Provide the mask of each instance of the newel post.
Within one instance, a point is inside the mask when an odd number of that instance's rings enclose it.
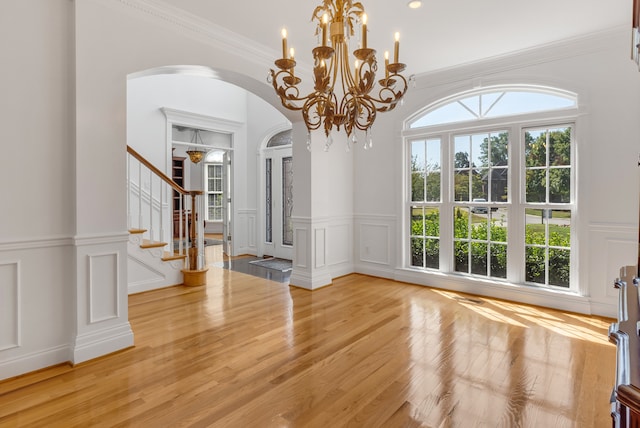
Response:
[[[190,245],[188,251],[188,255],[189,265],[187,269],[182,270],[183,274],[183,283],[187,286],[195,286],[206,285],[206,273],[209,269],[205,267],[199,268],[198,263],[197,225],[199,218],[197,208],[196,197],[204,193],[201,191],[189,191],[191,198],[191,220],[189,224],[189,235]]]
[[[192,217],[190,223],[189,230],[189,234],[190,246],[188,251],[189,261],[189,270],[198,270],[197,262],[198,258],[197,237],[197,231],[196,227],[198,220],[199,222],[198,216],[196,200],[197,191],[190,191],[191,201]]]

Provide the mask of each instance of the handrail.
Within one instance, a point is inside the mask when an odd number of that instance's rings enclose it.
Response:
[[[184,196],[189,195],[191,209],[185,213],[185,223],[189,223],[188,230],[188,235],[190,246],[187,250],[187,260],[188,270],[195,271],[199,271],[198,254],[198,246],[195,242],[199,239],[196,225],[199,219],[198,206],[196,199],[197,196],[202,196],[205,192],[201,190],[186,190],[147,160],[134,149],[127,145],[127,152],[136,159],[152,173],[158,177],[178,193]],[[182,208],[180,208],[180,229],[182,232]],[[151,200],[152,196],[150,192],[149,196],[150,200],[148,204],[152,205]],[[153,216],[151,213],[150,220]],[[182,207],[182,202],[179,206]]]
[[[203,191],[198,190],[194,190],[190,191],[186,190],[148,161],[143,157],[136,151],[131,147],[127,145],[127,152],[148,168],[169,185],[176,191],[183,195],[202,195]]]

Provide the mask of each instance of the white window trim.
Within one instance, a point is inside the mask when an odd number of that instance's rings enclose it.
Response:
[[[576,107],[453,123],[410,129],[409,124],[428,112],[445,104],[472,95],[479,91],[468,91],[441,99],[413,115],[404,122],[405,129],[402,133],[403,149],[403,191],[404,199],[402,205],[402,252],[399,261],[401,270],[431,274],[446,278],[463,278],[470,281],[502,287],[513,286],[528,291],[540,290],[569,295],[584,295],[585,290],[580,286],[578,256],[580,249],[577,237],[581,228],[577,210],[579,193],[578,148],[576,142],[583,135],[580,104],[576,102]],[[570,267],[571,280],[569,288],[537,284],[525,283],[525,243],[524,234],[525,222],[521,220],[512,223],[508,230],[507,279],[502,279],[464,274],[453,271],[454,266],[452,209],[455,205],[449,196],[453,191],[451,166],[455,148],[448,138],[454,134],[469,132],[495,131],[499,128],[509,131],[510,137],[509,157],[510,161],[508,176],[509,183],[508,218],[523,217],[525,208],[524,159],[522,155],[524,128],[564,126],[572,126],[571,155],[572,180],[570,204],[545,204],[546,207],[571,211],[571,244],[572,261]],[[411,141],[418,139],[434,139],[441,139],[441,172],[443,179],[441,185],[441,201],[425,203],[429,205],[438,206],[440,210],[440,270],[411,267],[411,225],[409,213],[412,205],[410,172],[411,168]],[[503,90],[533,88],[526,85],[489,87],[484,92]],[[574,92],[539,87],[539,92],[577,96]]]
[[[213,220],[209,218],[209,201],[208,194],[219,194],[224,196],[224,190],[216,191],[209,191],[209,178],[208,169],[209,171],[208,165],[218,165],[223,169],[223,162],[208,162],[204,164],[205,178],[205,193],[205,218],[207,222],[214,223],[222,223],[224,219],[223,218],[217,219],[213,219]],[[222,183],[222,177],[220,177],[221,185]]]

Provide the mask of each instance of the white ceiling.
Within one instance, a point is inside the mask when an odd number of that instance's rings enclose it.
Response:
[[[397,31],[401,33],[400,60],[408,65],[407,74],[418,74],[476,61],[605,30],[631,26],[631,0],[423,0],[423,6],[416,10],[408,9],[407,0],[361,0],[369,18],[369,46],[377,50],[381,62],[383,51],[393,49],[393,34]],[[238,1],[204,0],[164,0],[165,3],[223,27],[252,40],[266,52],[273,51],[274,56],[279,55],[281,47],[280,31],[284,26],[289,31],[289,46],[296,47],[296,60],[312,64],[311,49],[317,44],[314,36],[315,26],[310,20],[313,10],[321,1],[300,0]]]

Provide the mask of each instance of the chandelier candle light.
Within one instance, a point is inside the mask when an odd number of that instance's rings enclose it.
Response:
[[[307,147],[310,148],[310,132],[322,128],[327,138],[326,151],[332,143],[331,133],[334,125],[338,131],[343,127],[347,135],[347,151],[350,147],[349,136],[353,144],[357,142],[355,130],[360,130],[366,133],[365,149],[371,146],[371,129],[377,113],[394,109],[408,89],[407,80],[400,74],[407,67],[399,61],[399,33],[395,33],[393,62],[389,63],[389,53],[385,52],[385,63],[384,77],[376,83],[375,76],[377,69],[376,51],[367,46],[367,16],[361,3],[348,0],[325,0],[313,11],[312,20],[317,22],[316,35],[321,35],[319,45],[312,50],[314,65],[313,69],[314,91],[301,97],[299,86],[301,79],[294,74],[296,64],[293,50],[287,51],[287,29],[282,30],[282,57],[274,62],[279,71],[270,70],[269,80],[272,84],[284,107],[293,110],[301,110],[303,119],[309,132]],[[361,46],[353,52],[354,61],[349,59],[349,41],[359,24],[361,31]]]

